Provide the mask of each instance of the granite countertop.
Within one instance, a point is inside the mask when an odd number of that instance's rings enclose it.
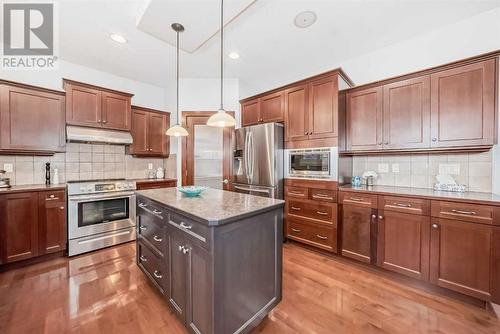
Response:
[[[393,195],[428,198],[443,200],[448,200],[462,202],[475,202],[491,204],[500,206],[500,196],[492,193],[472,192],[463,192],[465,193],[456,192],[436,191],[432,189],[407,187],[387,186],[374,186],[367,188],[366,186],[354,187],[351,184],[339,187],[339,191],[355,191],[388,195]]]
[[[50,185],[41,184],[19,185],[14,185],[9,188],[0,188],[0,194],[4,194],[22,192],[38,191],[53,190],[64,190],[66,189],[66,185],[65,183],[61,183],[56,185],[52,184]]]
[[[177,179],[173,178],[164,178],[160,179],[156,178],[151,179],[149,178],[144,178],[142,179],[127,179],[127,181],[134,181],[137,183],[157,182],[168,181],[177,181]]]
[[[208,223],[208,225],[220,225],[277,208],[283,207],[285,201],[281,200],[215,189],[208,189],[199,196],[190,198],[186,197],[175,188],[168,188],[164,189],[137,190],[137,194],[142,195],[171,209],[200,221]]]

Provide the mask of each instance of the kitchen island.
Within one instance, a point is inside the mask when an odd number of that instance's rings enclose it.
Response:
[[[208,189],[198,197],[190,198],[184,196],[174,188],[137,191],[137,264],[167,301],[179,318],[192,333],[247,333],[257,326],[280,301],[282,294],[282,267],[283,209],[285,201],[213,189]]]

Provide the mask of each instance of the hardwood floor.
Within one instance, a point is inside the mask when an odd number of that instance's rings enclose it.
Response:
[[[284,299],[257,329],[258,333],[465,333],[500,333],[500,321],[493,312],[451,299],[408,287],[351,264],[340,262],[324,255],[312,252],[294,244],[285,244],[284,249]],[[131,243],[70,259],[61,258],[0,274],[0,333],[121,333],[186,333],[167,305],[147,282],[135,263],[135,245]]]

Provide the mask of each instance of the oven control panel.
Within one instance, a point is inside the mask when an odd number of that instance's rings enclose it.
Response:
[[[116,189],[116,188],[115,184],[96,184],[95,187],[95,191],[97,192],[108,191],[112,191]]]
[[[69,183],[68,186],[68,196],[75,195],[84,194],[101,193],[127,191],[132,191],[136,189],[136,184],[134,181],[130,181],[122,180],[124,181],[110,182],[105,183],[91,182]]]

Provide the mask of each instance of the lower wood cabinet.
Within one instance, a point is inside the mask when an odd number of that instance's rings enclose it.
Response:
[[[38,192],[34,191],[0,195],[0,264],[5,264],[33,258],[37,256],[66,250],[66,214],[65,191],[44,191]]]
[[[367,263],[374,263],[376,258],[376,210],[369,207],[350,205],[344,205],[342,207],[342,227],[341,254],[348,257]]]
[[[136,184],[137,190],[156,189],[165,188],[176,187],[177,181],[178,180],[172,179],[155,179],[157,180],[137,181],[136,180]]]

